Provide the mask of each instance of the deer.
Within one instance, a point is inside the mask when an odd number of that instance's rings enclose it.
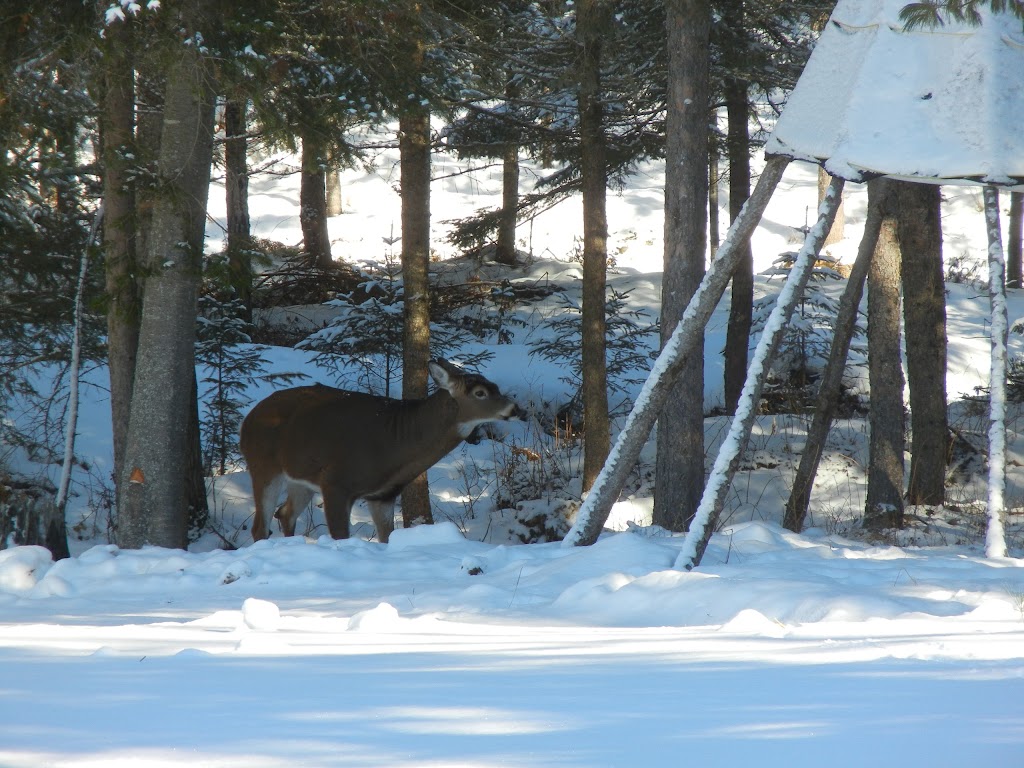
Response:
[[[244,419],[240,433],[240,449],[250,472],[255,506],[252,534],[255,543],[269,536],[269,519],[284,488],[288,498],[275,512],[283,536],[294,536],[296,518],[307,506],[315,492],[320,491],[329,534],[336,539],[349,538],[351,508],[358,499],[366,500],[380,543],[387,543],[394,528],[394,501],[403,488],[453,450],[479,426],[489,422],[523,418],[521,408],[482,375],[466,372],[444,359],[429,361],[430,375],[438,389],[426,399],[397,399],[314,384],[277,391],[258,403]]]

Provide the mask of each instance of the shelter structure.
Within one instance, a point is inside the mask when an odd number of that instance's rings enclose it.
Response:
[[[1024,26],[1019,18],[978,7],[978,26],[944,20],[940,26],[908,28],[901,15],[907,0],[839,0],[765,148],[768,162],[750,198],[731,227],[703,281],[655,364],[564,544],[568,546],[591,543],[597,537],[679,373],[723,293],[738,260],[739,248],[756,226],[787,164],[792,160],[815,162],[832,175],[833,181],[753,355],[740,402],[676,565],[688,569],[699,563],[751,429],[768,367],[837,210],[844,180],[861,181],[884,177],[938,184],[984,184],[989,231],[989,261],[992,334],[988,555],[1005,555],[1001,524],[1005,465],[1004,396],[1007,328],[1003,260],[998,221],[998,187],[1024,190],[1024,132],[1019,128],[1024,109]]]

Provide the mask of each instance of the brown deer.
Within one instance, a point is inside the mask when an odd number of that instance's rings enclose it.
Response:
[[[400,400],[317,385],[280,390],[258,403],[242,422],[239,444],[251,477],[256,510],[252,530],[254,542],[269,537],[268,523],[283,488],[287,487],[287,500],[276,512],[283,535],[293,536],[296,516],[306,507],[315,491],[321,491],[328,529],[334,539],[348,538],[351,508],[357,499],[366,499],[380,541],[385,544],[394,528],[394,500],[408,483],[448,454],[481,423],[522,417],[514,400],[502,395],[497,386],[480,375],[465,372],[443,359],[429,362],[429,372],[439,389],[424,400]]]

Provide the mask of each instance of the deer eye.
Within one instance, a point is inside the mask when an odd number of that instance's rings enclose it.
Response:
[[[479,399],[484,399],[489,395],[485,387],[478,387],[473,390],[473,396]]]

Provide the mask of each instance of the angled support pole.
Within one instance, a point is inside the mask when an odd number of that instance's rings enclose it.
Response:
[[[808,233],[758,342],[729,432],[721,447],[701,500],[676,561],[676,567],[688,570],[699,565],[724,505],[730,486],[757,415],[757,407],[771,364],[796,305],[800,299],[842,199],[843,179],[834,176],[819,207],[818,220]]]
[[[740,256],[739,244],[748,240],[759,222],[764,211],[789,162],[788,158],[773,155],[768,161],[753,192],[727,233],[714,261],[675,329],[659,355],[601,471],[578,513],[576,522],[563,541],[563,546],[583,546],[592,544],[596,541],[629,474],[632,470],[677,377],[695,346],[729,282]]]

